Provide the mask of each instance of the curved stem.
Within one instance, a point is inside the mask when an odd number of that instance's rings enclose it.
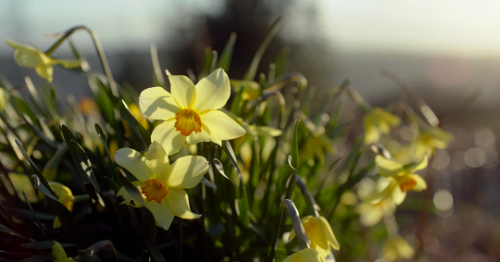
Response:
[[[306,184],[298,174],[295,174],[295,178],[296,184],[299,188],[306,202],[306,205],[310,214],[311,215],[315,217],[319,217],[319,211],[318,213],[319,208],[313,196],[307,188]]]
[[[86,30],[90,35],[93,41],[101,63],[102,67],[107,79],[110,88],[114,96],[118,98],[118,93],[111,71],[107,60],[100,42],[96,34],[89,28],[85,26],[77,26],[68,30],[61,35],[58,41],[51,46],[45,53],[49,57],[65,40],[75,32],[79,30]]]

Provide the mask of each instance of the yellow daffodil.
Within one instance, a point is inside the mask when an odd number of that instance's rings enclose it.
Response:
[[[133,103],[128,106],[131,113],[142,126],[147,130],[149,127],[149,122],[144,116],[140,109],[136,104]]]
[[[9,102],[10,97],[9,93],[6,89],[2,88],[0,88],[0,111],[4,110],[6,106]]]
[[[396,206],[390,199],[385,199],[381,201],[373,203],[369,201],[365,201],[359,204],[356,209],[360,216],[360,221],[364,226],[369,227],[376,225],[382,219],[384,215],[394,213]]]
[[[156,141],[163,145],[168,155],[178,152],[186,141],[191,144],[208,141],[221,145],[221,140],[235,139],[245,134],[245,130],[233,119],[218,109],[223,108],[230,96],[231,90],[227,74],[222,69],[218,69],[200,81],[195,86],[189,78],[181,75],[169,76],[171,94],[161,87],[148,88],[141,93],[139,101],[140,108],[146,116],[152,119],[165,120],[162,124],[158,125],[154,130],[151,137],[152,141]]]
[[[301,250],[287,257],[283,262],[326,262],[325,258],[316,250],[311,248],[308,248]]]
[[[202,216],[191,212],[189,202],[188,196],[184,189],[192,188],[198,184],[208,169],[208,162],[203,156],[185,156],[181,157],[171,165],[167,155],[160,143],[153,142],[147,151],[142,154],[130,148],[122,148],[117,151],[115,155],[115,161],[121,166],[128,170],[138,181],[132,182],[139,190],[142,194],[144,204],[152,213],[156,221],[156,225],[168,230],[175,215],[184,219],[195,219]],[[121,188],[117,194],[125,199],[122,203],[131,205],[140,208],[141,204],[134,201],[132,197],[125,188]]]
[[[56,195],[56,196],[61,203],[70,211],[73,211],[74,197],[71,190],[67,187],[62,184],[59,183],[54,181],[49,181],[48,183]],[[60,227],[61,225],[59,218],[56,215],[55,221],[54,219],[53,227],[56,228]]]
[[[375,108],[364,116],[363,122],[365,130],[365,144],[368,144],[376,142],[380,139],[381,134],[388,134],[391,128],[400,124],[400,118],[393,114],[381,108]]]
[[[67,254],[66,253],[60,243],[54,241],[54,243],[52,247],[52,254],[54,258],[53,262],[74,262],[76,261],[72,258],[68,258]]]
[[[81,66],[81,61],[75,60],[70,60],[54,59],[47,55],[39,49],[35,48],[31,46],[20,44],[13,41],[7,39],[6,41],[11,47],[15,49],[14,58],[18,65],[29,68],[34,68],[39,76],[45,79],[49,82],[52,82],[53,72],[53,65],[57,64],[61,65],[66,68],[75,68]]]
[[[421,157],[427,154],[432,155],[435,149],[445,149],[449,142],[453,140],[453,136],[449,133],[437,127],[432,127],[423,131],[419,134],[414,142],[415,157]]]
[[[388,239],[384,244],[382,251],[382,255],[385,260],[390,262],[395,261],[399,259],[409,259],[413,258],[414,254],[414,249],[408,244],[404,238],[400,236],[396,236]]]
[[[407,191],[421,191],[426,189],[427,185],[424,179],[420,176],[413,173],[416,171],[426,169],[428,162],[426,157],[422,158],[422,160],[418,162],[406,165],[403,165],[393,160],[388,159],[378,154],[375,159],[375,165],[382,179],[388,179],[388,186],[383,191],[376,193],[369,198],[375,203],[387,198],[392,198],[394,204],[399,205],[404,201]]]
[[[323,217],[307,216],[301,219],[307,236],[311,242],[310,247],[318,252],[323,258],[329,255],[331,251],[330,248],[337,250],[340,248],[339,244],[327,220]],[[295,236],[295,232],[293,230],[290,235],[290,239]]]
[[[230,82],[234,89],[236,93],[241,92],[243,92],[242,95],[241,99],[251,101],[256,99],[260,94],[260,85],[256,82],[252,81],[236,80],[231,80]]]

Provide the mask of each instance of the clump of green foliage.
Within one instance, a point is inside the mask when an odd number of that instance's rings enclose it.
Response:
[[[44,261],[222,261],[304,261],[308,256],[319,261],[352,261],[381,256],[388,260],[413,257],[415,251],[399,233],[394,213],[409,191],[425,190],[425,180],[412,172],[425,168],[435,148],[444,148],[451,137],[439,128],[428,106],[422,117],[402,100],[387,109],[373,108],[351,87],[348,81],[321,91],[323,95],[314,101],[316,88],[308,86],[306,78],[298,72],[285,72],[289,53],[285,48],[266,73],[257,74],[257,68],[267,46],[279,28],[279,19],[270,29],[243,79],[231,79],[231,98],[222,110],[242,127],[246,135],[220,144],[205,141],[194,145],[185,144],[180,151],[169,157],[171,163],[188,155],[203,156],[208,162],[208,170],[197,186],[187,190],[192,211],[203,217],[187,220],[175,217],[168,230],[157,226],[156,216],[146,207],[133,208],[118,193],[122,188],[139,202],[143,196],[134,183],[134,174],[116,164],[114,156],[118,149],[129,148],[144,154],[152,143],[151,133],[162,122],[146,118],[139,107],[139,94],[129,86],[121,86],[114,81],[98,38],[88,27],[74,27],[61,35],[46,52],[10,41],[18,65],[33,68],[46,82],[36,87],[27,76],[23,84],[11,85],[6,78],[1,78],[0,147],[0,227],[1,258],[9,260]],[[52,85],[53,67],[61,65],[86,80],[95,97],[78,101],[68,97],[70,108],[62,109],[56,103],[61,100]],[[232,35],[221,55],[208,47],[197,77],[190,73],[189,78],[195,83],[219,69],[229,72],[232,53],[237,35]],[[103,74],[90,68],[69,37],[79,31],[89,32],[102,63]],[[151,48],[155,85],[170,91],[170,82],[164,78],[155,49]],[[54,59],[52,55],[62,43],[70,45],[74,56],[71,60]],[[413,131],[412,139],[401,139],[395,132],[404,127]],[[411,215],[420,212],[420,208],[407,208]],[[421,208],[425,213],[428,208],[424,203]]]

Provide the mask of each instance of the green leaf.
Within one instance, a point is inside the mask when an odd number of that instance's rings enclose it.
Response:
[[[162,73],[161,67],[159,61],[157,49],[155,44],[151,44],[150,53],[151,53],[151,57],[154,73],[154,81],[156,86],[160,86],[165,88],[165,80]]]
[[[252,80],[254,79],[260,62],[269,44],[277,32],[282,23],[282,19],[278,18],[272,25],[263,41],[260,46],[253,59],[250,66],[247,71],[243,79],[244,80]]]
[[[21,244],[22,247],[32,249],[52,249],[53,244],[54,246],[54,241],[50,240],[45,240],[47,241],[33,242],[29,242]],[[68,247],[72,247],[77,246],[77,244],[61,243],[60,243],[63,248]]]
[[[27,238],[18,233],[2,224],[0,224],[0,232],[9,234],[10,235],[16,236],[22,238],[27,239]]]
[[[230,67],[231,59],[236,39],[237,36],[235,32],[231,33],[231,34],[229,39],[225,46],[218,63],[217,68],[221,68],[225,71],[228,72]]]
[[[131,223],[133,226],[138,236],[140,241],[146,249],[147,249],[148,253],[154,262],[165,262],[165,260],[162,255],[160,251],[156,245],[154,241],[147,232],[148,231],[144,228],[142,224],[138,219],[133,211],[132,207],[127,206],[131,219]]]
[[[53,195],[56,195],[50,187],[48,183],[43,176],[41,172],[33,161],[29,156],[23,147],[17,139],[15,142],[17,142],[16,143],[21,152],[28,161],[34,170],[36,175],[39,177],[41,182],[44,186],[44,187],[48,188],[49,192]]]
[[[239,208],[240,214],[240,218],[244,226],[247,227],[249,226],[250,220],[248,212],[249,212],[248,200],[244,182],[243,177],[237,163],[237,160],[231,145],[228,141],[224,141],[224,146],[223,148],[228,156],[229,159],[232,164],[238,175],[240,180],[240,184],[238,188],[239,190],[239,198],[237,199],[237,203]]]
[[[30,257],[20,261],[18,262],[42,262],[49,261],[53,259],[53,256],[50,254],[41,254],[43,255],[38,255]]]
[[[105,133],[104,132],[100,126],[96,123],[95,125],[95,129],[105,149],[106,155],[110,163],[113,177],[114,182],[120,181],[118,179],[118,177],[119,175],[112,159],[109,153],[109,149],[108,144]]]
[[[286,72],[286,66],[289,59],[290,53],[290,48],[288,47],[283,47],[276,60],[275,65],[275,78],[279,77],[280,76]]]
[[[50,187],[45,186],[45,183],[47,183],[43,177],[43,176],[32,175],[31,178],[34,186],[47,197],[48,197],[55,211],[61,222],[63,229],[67,230],[68,232],[72,232],[77,234],[81,233],[79,228],[72,213],[61,203],[55,195]]]
[[[293,137],[291,147],[291,151],[290,153],[292,157],[291,164],[292,168],[298,169],[299,162],[298,145],[298,128],[301,121],[298,119],[295,125]]]
[[[69,150],[71,154],[79,172],[85,182],[90,182],[97,191],[100,192],[100,189],[94,174],[92,166],[89,159],[84,150],[76,141],[69,141]]]
[[[226,176],[223,165],[222,164],[219,159],[214,158],[213,161],[214,164],[218,172],[225,178],[232,182],[228,176]]]
[[[132,114],[128,108],[128,107],[123,99],[121,105],[118,105],[121,117],[124,120],[128,123],[130,128],[132,131],[135,140],[140,142],[140,146],[139,151],[141,151],[146,150],[151,143],[151,138],[149,132],[144,129],[144,128],[137,120]]]

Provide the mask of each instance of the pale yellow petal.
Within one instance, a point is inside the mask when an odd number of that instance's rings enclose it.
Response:
[[[423,157],[420,161],[413,164],[406,168],[409,173],[412,173],[416,171],[425,169],[426,168],[428,164],[428,160],[427,157]]]
[[[205,78],[201,79],[196,85],[196,99],[193,105],[193,109],[200,112],[210,109],[218,109],[224,107],[228,100],[230,96],[231,91],[230,82],[229,78],[223,69],[217,69]]]
[[[201,132],[192,132],[186,139],[187,143],[191,144],[192,145],[202,142],[207,142],[211,141],[211,138],[207,131],[202,126],[202,128]]]
[[[319,252],[315,250],[310,248],[306,248],[306,249],[301,250],[287,257],[283,262],[326,262],[325,258],[321,256]]]
[[[171,187],[191,188],[197,185],[201,180],[203,176],[208,170],[208,161],[202,156],[184,156],[176,160],[172,165],[171,171],[167,178],[167,186]]]
[[[157,177],[162,177],[167,175],[170,171],[170,166],[168,157],[164,149],[161,144],[154,140],[145,153],[144,151],[144,155],[146,163],[156,178]]]
[[[175,120],[168,120],[157,126],[153,131],[151,136],[151,140],[160,143],[163,147],[167,154],[167,155],[171,155],[177,153],[182,147],[185,143],[186,137],[182,135],[179,131],[175,129],[174,124],[175,126]]]
[[[410,177],[417,182],[416,183],[412,190],[415,191],[422,191],[426,189],[427,189],[427,185],[424,179],[420,176],[416,174],[410,174],[409,177]]]
[[[191,108],[197,96],[195,87],[191,80],[187,77],[182,75],[172,75],[168,76],[171,86],[171,93],[178,106],[182,109]]]
[[[123,201],[122,201],[118,204],[123,204],[130,205],[130,206],[138,208],[142,206],[142,204],[137,201],[134,200],[134,199],[128,192],[124,187],[121,187],[117,194],[117,196],[123,197]],[[146,185],[145,182],[139,181],[133,181],[132,184],[137,187],[137,188],[141,193],[141,189],[140,188]],[[141,195],[143,199],[143,202],[146,202],[146,199],[142,193]]]
[[[327,220],[323,217],[319,217],[321,224],[322,229],[323,227],[323,231],[327,240],[332,247],[333,249],[338,250],[340,249],[340,246]]]
[[[52,82],[53,78],[53,68],[52,64],[46,64],[42,63],[35,67],[35,69],[38,75],[43,78],[47,80],[50,84]]]
[[[115,154],[115,159],[116,163],[129,171],[136,178],[140,181],[144,181],[154,177],[145,161],[145,157],[140,153],[130,148],[120,148]]]
[[[381,176],[388,177],[398,177],[403,170],[403,165],[393,160],[390,160],[380,155],[376,155],[375,161],[376,167],[379,172]]]
[[[242,136],[245,134],[245,130],[234,120],[230,117],[221,111],[217,110],[211,110],[201,115],[200,116],[202,124],[208,129],[209,134],[212,139],[219,140],[228,140],[237,138]]]
[[[164,230],[168,230],[173,220],[174,216],[166,202],[165,198],[160,204],[155,201],[147,202],[146,204],[146,208],[151,211],[155,219],[156,223],[157,226],[163,228]]]
[[[405,200],[407,192],[406,191],[402,191],[399,186],[395,186],[393,189],[392,194],[392,200],[395,205],[399,205]]]
[[[56,262],[66,262],[68,258],[67,255],[62,246],[59,242],[54,241],[54,243],[52,247],[52,254]]]
[[[161,120],[167,120],[175,117],[175,112],[176,114],[180,110],[176,103],[171,94],[161,87],[152,87],[145,90],[141,92],[139,99],[139,105],[143,113],[148,117],[152,119]]]
[[[174,215],[184,219],[196,219],[202,216],[191,212],[189,203],[189,199],[187,194],[182,188],[176,187],[168,187],[168,194],[165,199],[171,211]]]

